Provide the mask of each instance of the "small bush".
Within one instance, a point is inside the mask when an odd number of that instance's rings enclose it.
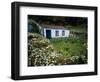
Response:
[[[54,49],[49,40],[40,35],[36,33],[30,33],[28,34],[28,38],[31,38],[29,39],[28,40],[28,66],[42,66],[55,65],[59,64],[57,61],[57,60],[61,54],[56,53],[54,50]]]

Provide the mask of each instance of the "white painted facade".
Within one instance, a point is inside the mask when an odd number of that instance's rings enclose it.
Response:
[[[42,25],[42,26],[38,24],[38,23],[33,20],[28,20],[28,32],[32,32],[32,31],[34,27],[30,24],[32,23],[36,25],[38,27],[39,31],[41,34],[42,35],[47,38],[58,38],[65,37],[69,37],[70,31],[63,26],[58,26],[46,25]],[[56,35],[56,31],[58,31],[58,35]],[[46,31],[49,30],[49,32]],[[64,30],[64,35],[63,33]],[[49,33],[49,34],[48,35],[48,33]],[[50,37],[47,37],[48,36]]]
[[[51,30],[51,38],[58,38],[65,37],[69,37],[70,31],[66,29],[57,29],[47,28],[43,28],[43,31],[44,37],[47,37],[46,32],[46,30]],[[59,35],[57,37],[56,35],[56,31],[59,31]],[[65,34],[63,35],[62,33],[64,30]]]

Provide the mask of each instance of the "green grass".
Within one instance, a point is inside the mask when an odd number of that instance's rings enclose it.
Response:
[[[74,56],[86,56],[87,58],[87,47],[86,49],[87,45],[86,47],[87,42],[86,44],[86,38],[85,40],[82,36],[80,37],[72,38],[74,37],[64,38],[52,39],[50,40],[54,47],[57,52],[62,54],[63,56],[64,54],[64,57],[70,58]]]

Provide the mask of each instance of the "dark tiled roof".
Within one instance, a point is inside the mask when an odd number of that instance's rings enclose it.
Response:
[[[44,28],[48,28],[55,29],[67,29],[63,26],[59,26],[55,25],[46,25],[42,24],[41,26]]]

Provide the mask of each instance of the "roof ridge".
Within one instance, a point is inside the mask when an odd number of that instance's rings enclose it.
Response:
[[[64,27],[66,26],[64,26],[52,25],[45,24],[41,24],[41,25],[43,28],[47,28],[58,29],[68,29]]]

